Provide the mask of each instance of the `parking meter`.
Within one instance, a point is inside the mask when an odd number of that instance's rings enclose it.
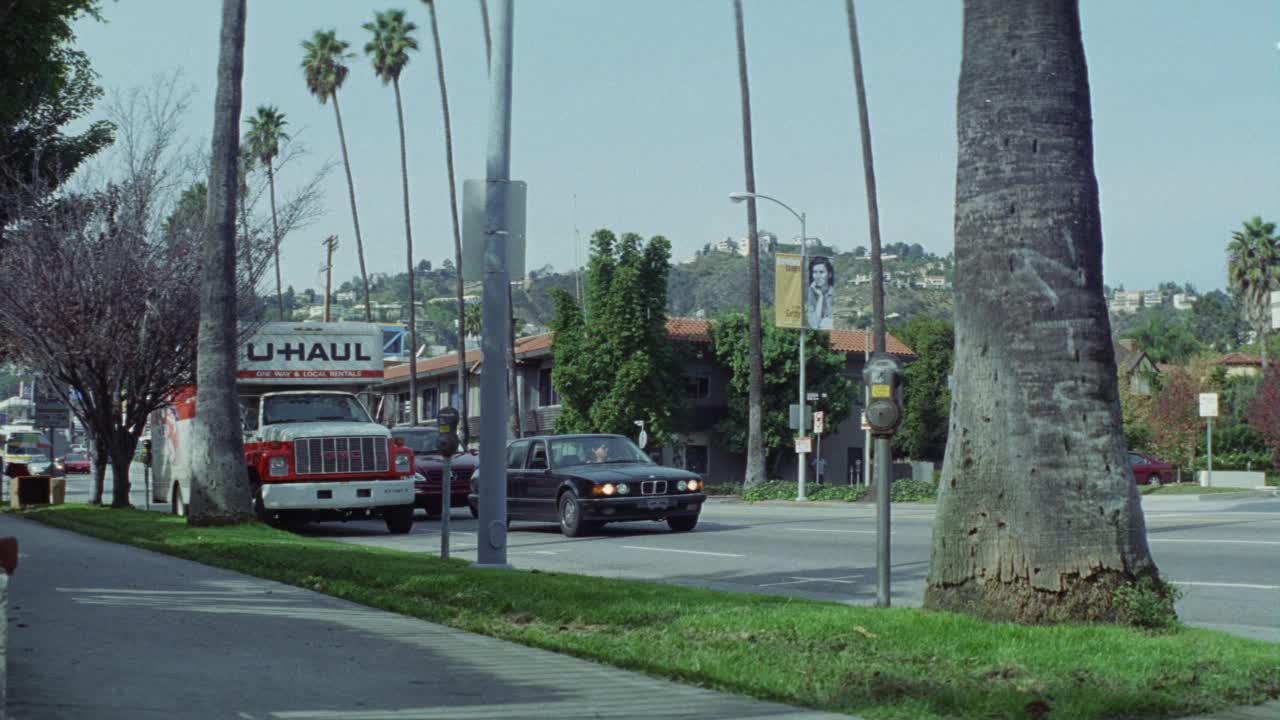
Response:
[[[458,427],[459,419],[459,412],[450,406],[440,410],[437,416],[437,450],[443,455],[443,464],[441,482],[441,546],[440,557],[447,560],[449,556],[449,535],[452,489],[452,475],[451,464],[453,455],[457,452],[459,445]]]
[[[145,465],[150,466],[153,458],[152,451],[152,441],[149,439],[142,440],[143,446],[142,460]]]
[[[457,453],[460,441],[458,433],[459,414],[457,410],[451,407],[447,407],[440,410],[437,416],[437,428],[439,432],[437,440],[437,449],[447,457]]]
[[[878,353],[871,358],[863,372],[863,379],[869,390],[869,402],[866,409],[867,421],[874,436],[885,437],[892,435],[902,420],[901,390],[903,371],[899,361],[891,355],[884,353]]]

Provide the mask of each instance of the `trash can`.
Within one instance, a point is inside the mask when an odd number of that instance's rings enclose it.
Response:
[[[54,505],[65,504],[66,486],[66,480],[65,476],[52,476],[50,482],[50,503]]]
[[[20,509],[37,504],[48,504],[50,500],[50,475],[25,475],[15,478],[11,495],[11,508]]]

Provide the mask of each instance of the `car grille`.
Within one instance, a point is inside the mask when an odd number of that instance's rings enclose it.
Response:
[[[473,473],[472,469],[453,469],[451,483],[452,489],[456,491],[461,487],[460,483],[468,483]],[[443,469],[432,469],[427,471],[426,476],[426,487],[431,488],[440,488],[443,481]]]
[[[666,494],[667,486],[667,481],[643,481],[641,484],[641,494],[645,495]]]
[[[327,437],[323,438],[306,438],[294,440],[294,464],[296,473],[304,475],[350,473],[385,472],[388,468],[388,454],[387,439],[379,437]]]

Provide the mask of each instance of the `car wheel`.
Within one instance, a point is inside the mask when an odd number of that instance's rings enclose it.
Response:
[[[672,532],[687,532],[692,530],[696,527],[699,517],[697,514],[690,516],[683,516],[667,518],[667,524]]]
[[[388,531],[392,534],[405,534],[409,533],[413,525],[415,507],[411,504],[409,505],[398,506],[384,510],[384,518]]]
[[[188,508],[187,504],[182,497],[181,486],[175,482],[171,493],[171,513],[180,517],[186,517]]]
[[[1158,474],[1153,474],[1148,477],[1148,485],[1155,487],[1160,487],[1162,484],[1162,477]]]
[[[561,495],[559,506],[559,515],[562,534],[568,537],[577,537],[583,535],[588,529],[588,524],[582,520],[580,504],[572,492],[566,492]]]

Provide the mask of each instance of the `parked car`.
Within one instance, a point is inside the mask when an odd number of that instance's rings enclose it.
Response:
[[[609,522],[640,521],[665,521],[673,532],[685,532],[695,529],[705,498],[698,475],[685,470],[657,465],[629,439],[619,435],[592,434],[525,438],[514,441],[508,446],[506,475],[508,520],[558,522],[564,535],[575,538]],[[474,513],[479,501],[479,470],[472,480],[472,491],[468,499]]]
[[[79,452],[69,452],[64,457],[59,460],[64,471],[68,474],[88,474],[91,470],[91,464],[89,458],[86,454]]]
[[[394,438],[404,438],[405,445],[414,452],[416,476],[415,481],[415,506],[425,509],[430,516],[439,515],[442,507],[441,499],[443,480],[443,456],[437,449],[437,441],[439,434],[436,429],[421,427],[394,427],[391,432]],[[472,476],[476,468],[477,458],[473,451],[456,453],[451,462],[452,475],[450,507],[470,507],[467,500]],[[472,515],[476,517],[476,510],[472,507]]]
[[[1172,482],[1174,477],[1174,469],[1171,464],[1165,463],[1139,452],[1129,451],[1128,457],[1134,476],[1137,485],[1153,485],[1158,486],[1164,483]]]

